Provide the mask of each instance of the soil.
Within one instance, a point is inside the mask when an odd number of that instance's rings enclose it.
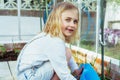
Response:
[[[5,52],[3,56],[0,52],[0,61],[16,61],[17,59],[18,53],[15,53],[15,51],[11,51],[9,52]]]
[[[26,43],[6,43],[8,44],[1,45],[0,48],[0,61],[16,61],[19,53],[20,53],[21,49],[23,48]]]

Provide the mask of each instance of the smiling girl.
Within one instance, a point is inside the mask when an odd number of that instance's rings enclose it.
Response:
[[[25,45],[20,54],[17,60],[17,74],[18,80],[60,80],[76,80],[76,79],[71,73],[71,72],[76,74],[76,75],[80,75],[80,71],[81,72],[78,68],[77,64],[74,61],[69,50],[66,46],[65,43],[71,43],[78,39],[78,29],[79,17],[79,13],[78,8],[71,3],[67,2],[61,2],[55,6],[49,16],[45,26],[42,32],[36,36]],[[70,69],[68,68],[70,67]],[[71,71],[69,70],[71,69]],[[68,66],[69,64],[69,67]]]

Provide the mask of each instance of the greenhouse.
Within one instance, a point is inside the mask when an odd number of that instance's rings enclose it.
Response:
[[[73,42],[75,43],[69,43],[71,44],[66,43],[66,46],[70,48],[74,59],[78,66],[89,63],[93,68],[98,75],[100,79],[101,80],[120,80],[120,14],[120,0],[0,0],[0,80],[17,80],[15,68],[16,68],[16,61],[19,54],[24,45],[35,36],[43,31],[44,27],[49,16],[54,6],[59,3],[65,1],[63,2],[67,1],[75,5],[79,10],[79,20],[80,18],[79,27],[79,31],[80,37],[79,41]],[[90,79],[84,79],[85,80],[92,80]],[[83,79],[79,79],[79,80],[83,80]]]

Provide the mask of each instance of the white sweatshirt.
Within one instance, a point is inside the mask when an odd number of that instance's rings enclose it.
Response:
[[[75,76],[72,76],[70,72],[67,64],[66,57],[65,52],[66,54],[66,49],[65,42],[59,38],[52,37],[49,35],[44,34],[46,33],[41,33],[35,37],[25,45],[20,54],[17,60],[17,68],[18,76],[25,73],[23,72],[27,70],[28,70],[34,67],[38,67],[40,69],[44,69],[43,72],[39,72],[42,74],[43,74],[48,71],[49,73],[50,68],[53,68],[57,74],[59,76],[60,80],[77,80],[73,77]],[[77,68],[77,66],[72,58],[70,61],[72,71]],[[45,68],[41,68],[43,67],[42,64],[46,62],[49,62],[48,69],[47,67]],[[48,77],[49,78],[47,75],[43,75],[44,77]],[[53,67],[49,67],[50,64]]]

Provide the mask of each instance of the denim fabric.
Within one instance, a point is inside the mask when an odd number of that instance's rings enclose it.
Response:
[[[47,63],[43,64],[43,66],[38,68],[39,67],[34,67],[30,69],[26,70],[23,72],[18,76],[18,80],[50,80],[52,77],[54,73],[54,71],[49,62],[45,62]]]

